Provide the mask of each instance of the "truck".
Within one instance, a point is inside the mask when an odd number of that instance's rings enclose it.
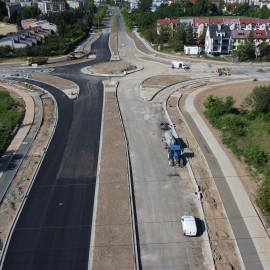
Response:
[[[179,61],[172,61],[171,64],[171,68],[185,69],[189,69],[189,67],[185,62]]]
[[[77,59],[77,58],[74,52],[72,52],[66,55],[67,59],[68,60],[72,60]]]
[[[46,64],[48,62],[48,58],[46,57],[28,57],[27,59],[27,63],[29,66],[33,64]]]
[[[170,129],[169,131],[164,132],[162,139],[163,145],[164,143],[164,148],[168,150],[168,155],[169,165],[171,166],[175,166],[184,167],[184,160],[183,149],[176,139],[173,135]]]

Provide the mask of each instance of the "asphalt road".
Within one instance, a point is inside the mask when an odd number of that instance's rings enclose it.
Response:
[[[56,74],[73,81],[80,86],[80,97],[74,101],[69,99],[60,91],[51,86],[40,83],[34,83],[53,93],[58,105],[58,124],[52,140],[23,209],[11,238],[4,262],[3,269],[31,269],[35,270],[78,269],[87,269],[88,265],[92,219],[100,135],[103,95],[103,87],[100,79],[80,74],[80,70],[86,63],[59,68],[55,70]],[[96,53],[97,57],[90,63],[108,61],[110,54],[108,47],[108,35],[104,34],[101,38],[92,45],[92,53]]]

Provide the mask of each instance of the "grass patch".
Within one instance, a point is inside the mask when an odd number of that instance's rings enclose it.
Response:
[[[117,32],[117,31],[116,16],[114,15],[112,16],[112,20],[111,31],[113,32]]]
[[[13,99],[7,91],[2,88],[0,88],[0,156],[2,156],[8,145],[10,141],[11,136],[15,128],[20,122],[23,118],[25,112],[23,106],[18,102]]]

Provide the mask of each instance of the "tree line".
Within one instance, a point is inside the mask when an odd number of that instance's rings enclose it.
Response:
[[[28,46],[24,48],[20,48],[12,50],[9,46],[0,47],[0,57],[7,58],[5,57],[22,56],[49,56],[62,55],[74,49],[76,45],[88,35],[90,28],[94,25],[100,27],[107,10],[107,6],[96,7],[93,0],[87,0],[84,8],[72,9],[68,8],[65,12],[42,14],[35,4],[33,7],[23,7],[20,13],[15,15],[10,21],[11,22],[15,19],[20,26],[22,19],[34,18],[40,20],[46,20],[56,25],[57,27],[57,32],[50,35],[40,44],[32,47]],[[0,18],[2,13],[0,11]],[[1,11],[1,4],[0,9]]]

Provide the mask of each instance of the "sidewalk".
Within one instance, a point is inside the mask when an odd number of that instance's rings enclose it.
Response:
[[[232,164],[223,150],[197,111],[194,105],[194,100],[197,95],[208,88],[204,87],[193,92],[187,97],[185,104],[186,109],[192,119],[206,142],[213,153],[220,167],[221,173],[214,167],[213,162],[208,163],[223,202],[226,212],[234,233],[246,269],[270,269],[270,241],[262,223],[247,194]],[[209,154],[205,153],[203,147],[201,148],[205,156]],[[222,173],[225,177],[221,177]],[[199,146],[201,144],[198,140]]]

